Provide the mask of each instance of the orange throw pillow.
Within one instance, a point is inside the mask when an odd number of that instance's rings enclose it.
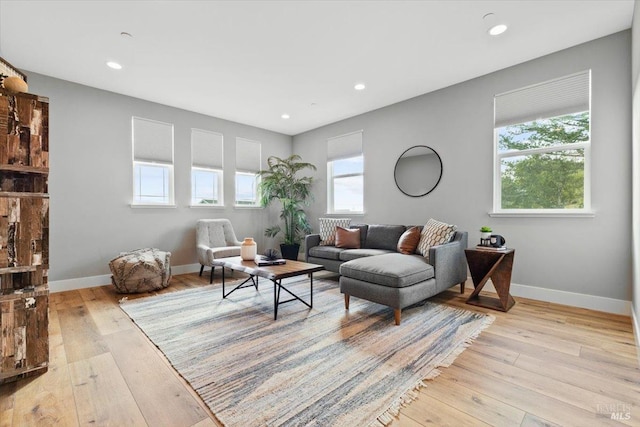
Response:
[[[336,234],[335,245],[337,248],[352,249],[360,249],[360,229],[348,229],[337,226],[336,229]]]
[[[397,251],[403,254],[414,254],[418,245],[421,236],[420,229],[414,226],[406,230],[401,236],[398,242],[397,247]]]

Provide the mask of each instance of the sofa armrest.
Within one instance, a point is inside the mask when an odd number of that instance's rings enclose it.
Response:
[[[463,242],[457,241],[448,243],[429,248],[429,262],[434,268],[435,272],[436,286],[438,290],[445,290],[452,286],[466,281],[467,275],[466,258],[464,252]]]
[[[309,250],[314,247],[319,245],[321,240],[320,239],[320,235],[318,234],[312,234],[305,236],[305,262],[308,262],[309,254]]]

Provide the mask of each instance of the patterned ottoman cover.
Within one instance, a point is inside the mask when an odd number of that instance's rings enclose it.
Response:
[[[132,293],[147,292],[162,289],[167,287],[171,278],[170,258],[171,252],[165,252],[155,248],[144,248],[124,253],[109,262],[109,266],[112,273],[112,282],[119,293]]]

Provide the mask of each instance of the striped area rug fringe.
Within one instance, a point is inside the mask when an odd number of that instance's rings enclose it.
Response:
[[[477,330],[473,333],[463,342],[457,347],[452,350],[446,358],[424,378],[407,391],[395,401],[393,402],[391,406],[374,420],[369,427],[385,427],[392,423],[399,415],[400,409],[406,406],[418,398],[420,389],[428,387],[425,381],[433,380],[442,373],[438,368],[449,367],[461,353],[469,347],[478,336],[494,322],[495,317],[488,315],[483,320]]]

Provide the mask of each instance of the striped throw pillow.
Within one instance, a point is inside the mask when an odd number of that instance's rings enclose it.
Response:
[[[444,223],[430,218],[429,220],[423,228],[417,248],[417,252],[424,256],[429,262],[429,251],[430,247],[440,245],[449,242],[453,236],[458,226]]]
[[[339,225],[339,227],[348,228],[350,224],[351,220],[350,218],[319,218],[319,232],[321,241],[319,245],[328,246],[334,246],[336,237],[336,229]]]

